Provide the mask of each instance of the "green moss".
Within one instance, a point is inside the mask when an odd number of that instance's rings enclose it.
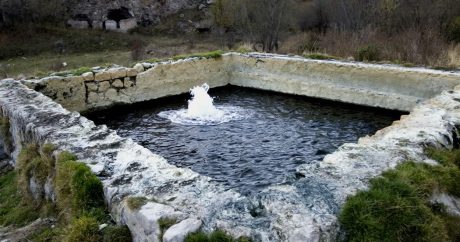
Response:
[[[131,232],[127,226],[109,226],[103,229],[103,237],[102,241],[105,242],[131,242],[132,240]]]
[[[434,159],[439,161],[440,165],[434,166],[422,163],[406,162],[399,165],[394,169],[383,173],[381,177],[370,180],[370,190],[362,191],[352,197],[348,198],[339,216],[339,220],[346,232],[350,241],[455,241],[459,237],[460,223],[460,218],[447,215],[441,204],[431,204],[430,199],[433,193],[445,193],[460,197],[460,170],[458,166],[459,150],[452,151],[429,149],[426,153]]]
[[[317,53],[314,53],[310,54],[304,55],[305,58],[313,59],[324,60],[339,59],[337,57],[331,56],[325,54]]]
[[[97,220],[91,217],[84,216],[74,220],[66,229],[65,234],[63,241],[68,242],[83,242],[81,241],[90,242],[97,242],[101,241],[102,237],[99,231],[99,225]]]
[[[245,237],[241,237],[237,239],[234,238],[229,235],[223,231],[219,230],[216,230],[209,234],[207,234],[203,232],[198,232],[192,233],[187,235],[184,241],[187,242],[248,242],[252,241],[249,238]]]
[[[148,199],[145,197],[129,197],[127,200],[127,204],[130,209],[133,210],[137,210],[139,209],[148,202]]]

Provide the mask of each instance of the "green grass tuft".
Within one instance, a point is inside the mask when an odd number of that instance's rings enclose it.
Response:
[[[81,241],[90,242],[97,242],[101,241],[102,237],[99,231],[99,224],[96,219],[91,217],[84,216],[74,220],[66,229],[65,234],[63,241],[68,242],[83,242]]]
[[[10,132],[10,123],[8,118],[4,116],[0,116],[0,138],[4,139],[3,140],[4,147],[5,151],[10,152],[12,152],[13,146],[13,140],[12,136]]]
[[[353,196],[348,198],[339,216],[339,220],[350,241],[456,241],[460,236],[460,218],[450,216],[445,212],[442,204],[434,204],[429,201],[433,193],[445,193],[460,197],[460,170],[458,165],[460,156],[459,150],[452,151],[429,149],[426,153],[441,164],[434,166],[422,163],[406,162],[399,165],[394,169],[383,173],[381,177],[375,178],[370,181],[370,190],[362,191]]]
[[[190,58],[207,58],[212,59],[221,58],[224,51],[218,50],[214,51],[200,53],[197,53],[185,55],[178,55],[171,58],[174,60],[176,60]]]
[[[24,202],[20,191],[17,186],[17,171],[11,171],[1,176],[0,177],[0,226],[7,226],[11,225],[18,226],[22,226],[38,218],[40,214],[35,207],[29,206],[29,204]]]
[[[132,240],[131,232],[127,226],[109,226],[105,228],[104,228],[102,232],[103,232],[103,237],[102,241],[105,242],[131,242]]]
[[[339,59],[336,57],[324,54],[318,53],[311,53],[313,54],[308,54],[304,55],[305,58],[321,60],[326,60]]]
[[[130,209],[133,210],[137,210],[139,209],[148,202],[148,199],[145,197],[129,197],[127,200],[127,204]]]
[[[191,233],[187,235],[184,241],[187,242],[249,242],[252,240],[246,237],[241,237],[237,239],[234,238],[223,231],[219,230],[216,230],[209,234],[207,234],[203,232],[199,232]]]

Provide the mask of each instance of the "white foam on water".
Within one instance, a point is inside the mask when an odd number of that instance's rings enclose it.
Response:
[[[197,86],[191,89],[190,92],[192,96],[192,99],[188,101],[188,108],[186,109],[162,111],[158,114],[160,117],[168,119],[172,122],[184,125],[214,125],[228,122],[236,120],[242,120],[252,115],[251,112],[239,107],[231,106],[214,106],[213,99],[208,93],[209,85],[205,83],[201,86]]]

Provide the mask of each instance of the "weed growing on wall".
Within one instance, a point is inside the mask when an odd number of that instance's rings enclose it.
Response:
[[[231,236],[220,230],[216,230],[211,233],[208,234],[203,232],[199,232],[188,234],[185,239],[185,242],[248,242],[252,241],[249,238],[243,237],[236,239]]]

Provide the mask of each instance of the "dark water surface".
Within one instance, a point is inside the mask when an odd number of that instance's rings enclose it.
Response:
[[[173,123],[167,119],[157,116],[161,111],[176,110],[187,106],[188,95],[184,95],[166,98],[135,105],[118,107],[86,115],[98,124],[105,124],[110,128],[116,130],[121,137],[129,137],[150,150],[163,156],[171,163],[180,167],[188,167],[196,171],[243,193],[252,193],[273,184],[290,183],[295,177],[295,168],[301,164],[317,162],[344,143],[357,141],[359,137],[371,134],[398,119],[402,113],[309,98],[228,86],[211,90],[209,94],[215,98],[215,105],[237,106],[251,111],[252,115],[248,118],[216,125],[187,126]]]

